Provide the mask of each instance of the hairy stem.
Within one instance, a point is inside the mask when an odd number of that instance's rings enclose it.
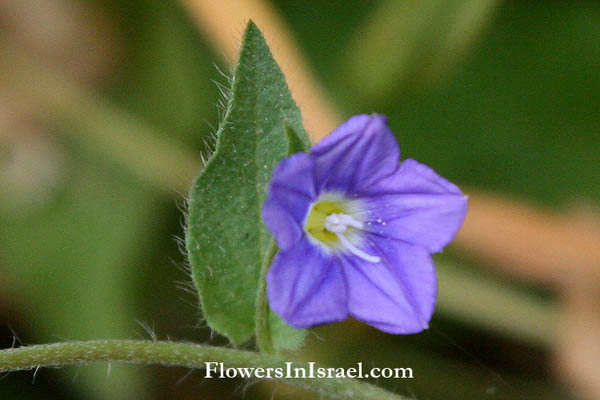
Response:
[[[0,372],[23,370],[53,366],[81,365],[101,361],[116,361],[140,364],[155,364],[205,369],[207,362],[222,362],[226,367],[271,368],[287,368],[286,360],[273,355],[202,345],[161,341],[108,340],[101,341],[71,342],[30,346],[0,351]],[[407,400],[402,397],[370,384],[347,378],[319,379],[298,378],[298,379],[282,378],[276,380],[336,399],[374,399]],[[308,364],[294,361],[291,368],[304,368],[308,371]]]

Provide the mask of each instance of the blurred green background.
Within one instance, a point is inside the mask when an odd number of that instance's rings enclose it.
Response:
[[[14,335],[24,344],[83,339],[156,337],[225,345],[223,338],[213,337],[203,323],[178,241],[183,235],[186,188],[201,157],[209,154],[219,117],[219,84],[227,84],[219,70],[230,71],[221,54],[195,24],[177,0],[96,1],[56,0],[4,0],[0,6],[0,334],[3,349],[12,346]],[[288,25],[321,84],[344,117],[363,112],[385,113],[406,157],[417,158],[460,185],[502,193],[549,210],[561,210],[578,201],[598,208],[600,193],[598,149],[600,145],[600,1],[467,0],[391,1],[334,0],[307,2],[267,1]],[[378,384],[415,399],[572,399],[575,391],[561,383],[553,364],[557,311],[556,294],[541,285],[526,284],[481,267],[483,262],[450,248],[436,257],[440,276],[440,304],[429,331],[413,336],[390,336],[353,321],[316,328],[297,358],[339,366],[362,362],[369,366],[413,367],[415,380],[379,380]],[[250,385],[240,380],[204,380],[201,373],[174,368],[103,365],[12,373],[0,379],[0,399],[208,399],[317,398],[297,390],[263,383]]]

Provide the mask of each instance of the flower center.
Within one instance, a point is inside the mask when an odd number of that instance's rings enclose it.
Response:
[[[381,260],[379,257],[370,255],[356,247],[353,241],[356,242],[359,237],[356,231],[361,230],[363,226],[362,222],[354,217],[347,209],[353,208],[349,201],[339,200],[324,200],[316,202],[311,208],[305,225],[305,229],[308,234],[322,244],[328,249],[339,248],[343,249],[368,262],[377,263]]]
[[[353,227],[360,230],[363,226],[362,222],[355,220],[351,215],[340,213],[341,214],[333,213],[328,215],[325,219],[325,229],[331,232],[336,233],[344,233],[349,226]]]

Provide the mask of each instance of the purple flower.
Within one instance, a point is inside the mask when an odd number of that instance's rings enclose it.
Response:
[[[401,163],[399,147],[383,115],[358,115],[351,118],[312,148],[309,154],[299,153],[282,160],[274,172],[262,213],[266,225],[273,234],[280,250],[274,258],[267,276],[267,292],[270,305],[288,324],[298,328],[305,328],[319,324],[343,320],[350,316],[363,321],[383,331],[399,334],[415,333],[427,328],[433,312],[437,289],[434,265],[430,254],[440,251],[454,236],[466,215],[467,199],[456,186],[438,175],[430,168],[409,158]]]

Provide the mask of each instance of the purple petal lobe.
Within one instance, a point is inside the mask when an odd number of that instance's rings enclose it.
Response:
[[[378,115],[359,115],[351,118],[313,148],[309,154],[298,154],[283,160],[275,170],[263,210],[265,223],[277,241],[280,251],[275,257],[267,276],[267,294],[271,308],[293,327],[302,328],[342,320],[351,315],[383,331],[398,334],[416,333],[426,328],[433,313],[437,288],[436,276],[430,253],[440,251],[456,234],[467,212],[467,199],[455,185],[441,177],[429,167],[410,159],[400,163],[400,151],[393,135],[387,126],[385,117]],[[338,235],[337,247],[330,252],[325,247],[333,244],[323,239],[323,244],[310,242],[303,226],[310,208],[317,200],[327,202],[339,200],[341,211],[336,211],[336,223],[331,215],[315,217],[314,223]]]
[[[364,198],[365,212],[365,229],[374,234],[397,239],[423,246],[431,252],[438,252],[453,238],[460,227],[467,211],[467,197],[462,194],[458,187],[436,174],[432,169],[411,159],[407,159],[401,165],[397,172],[376,182],[357,196]]]
[[[311,153],[315,160],[316,166],[317,188],[322,189],[350,193],[361,190],[396,170],[399,162],[400,151],[394,136],[387,126],[385,117],[380,115],[358,115],[351,118],[312,148]]]
[[[381,257],[380,263],[371,263],[352,257],[343,257],[343,265],[348,287],[348,304],[350,315],[383,331],[396,334],[406,334],[419,332],[426,328],[433,312],[437,290],[437,284],[433,262],[427,250],[420,246],[411,245],[400,241],[386,239],[374,236],[367,239],[364,246],[364,250]]]
[[[288,251],[280,251],[274,259],[267,276],[267,293],[270,306],[290,325],[297,328],[305,328],[320,324],[343,320],[348,317],[345,283],[338,260],[334,257],[326,254],[320,249],[312,244],[305,238]]]
[[[308,154],[298,153],[283,160],[275,169],[270,184],[267,198],[263,206],[262,213],[265,224],[274,236],[280,249],[285,251],[290,248],[302,238],[303,232],[303,223],[310,206],[316,197],[314,179],[314,162]]]

